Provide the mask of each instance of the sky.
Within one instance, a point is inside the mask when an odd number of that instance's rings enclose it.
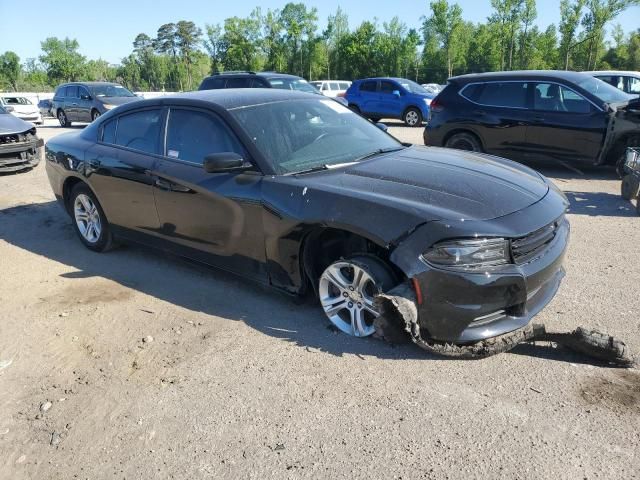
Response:
[[[161,24],[183,20],[191,20],[204,30],[205,23],[223,23],[225,18],[233,16],[246,17],[259,4],[263,10],[281,8],[286,4],[286,0],[127,0],[90,1],[86,0],[0,0],[0,17],[3,21],[0,30],[0,53],[8,50],[16,52],[23,62],[29,57],[38,57],[41,53],[40,42],[50,36],[75,38],[79,42],[81,54],[90,59],[101,58],[111,63],[117,63],[131,52],[133,40],[137,34],[143,32],[153,37]],[[327,17],[340,7],[348,14],[350,27],[354,28],[363,21],[377,19],[381,23],[397,16],[411,28],[419,28],[422,16],[429,14],[429,0],[395,0],[378,2],[349,0],[304,1],[308,7],[317,7],[320,29],[324,28]],[[465,20],[483,23],[491,13],[490,0],[457,0],[458,4],[462,7]],[[559,18],[559,0],[537,0],[538,19],[537,23],[542,30],[552,23],[558,24]],[[615,20],[628,32],[640,27],[640,7],[631,7]]]

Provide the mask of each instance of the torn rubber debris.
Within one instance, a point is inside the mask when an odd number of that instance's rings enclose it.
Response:
[[[548,332],[543,324],[530,324],[516,331],[471,344],[459,345],[433,341],[423,338],[418,321],[418,313],[415,293],[409,284],[403,283],[387,293],[376,296],[374,302],[380,314],[375,320],[376,336],[392,343],[400,343],[408,335],[414,343],[433,354],[464,359],[477,359],[484,358],[511,350],[519,344],[538,341],[547,341],[557,343],[577,352],[625,367],[633,366],[635,362],[623,341],[597,331],[580,327],[569,333]]]

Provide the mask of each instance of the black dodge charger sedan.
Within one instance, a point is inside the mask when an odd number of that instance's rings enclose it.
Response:
[[[635,98],[602,81],[583,73],[559,71],[513,71],[463,75],[449,79],[447,87],[433,100],[424,136],[425,144],[488,153],[518,161],[555,160],[593,164],[614,164],[621,173],[627,146],[640,146],[640,102]]]
[[[81,241],[92,250],[105,251],[119,241],[131,241],[159,248],[263,282],[291,294],[315,293],[329,320],[345,333],[361,337],[373,333],[377,310],[374,297],[405,282],[415,290],[420,326],[425,338],[466,344],[521,328],[552,299],[563,277],[563,260],[569,236],[565,197],[553,184],[533,170],[500,158],[455,150],[405,145],[335,101],[310,94],[266,89],[234,89],[188,93],[128,104],[104,115],[82,131],[57,136],[46,144],[46,168],[54,193],[70,216]]]

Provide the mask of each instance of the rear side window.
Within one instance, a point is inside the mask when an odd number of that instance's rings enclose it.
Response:
[[[225,79],[220,77],[212,77],[208,78],[205,78],[199,88],[201,90],[220,89],[225,87]]]
[[[462,90],[462,95],[471,100],[482,105],[495,107],[518,108],[527,108],[527,98],[528,84],[525,82],[489,82],[484,84],[469,85]]]
[[[375,92],[376,90],[376,81],[366,81],[362,83],[360,87],[360,91],[367,92]]]
[[[341,90],[345,90],[349,88],[350,86],[350,84],[346,82],[339,82],[340,88]]]
[[[196,164],[203,164],[205,156],[213,153],[232,152],[245,156],[244,150],[239,142],[226,126],[223,121],[214,115],[199,111],[183,109],[171,109],[169,116],[166,146],[166,156]]]
[[[160,153],[159,144],[161,125],[161,109],[152,109],[119,116],[116,133],[115,144],[150,154],[156,154]]]
[[[227,81],[226,88],[249,88],[250,86],[250,81],[251,79],[247,77],[237,77],[235,78],[229,78]]]
[[[105,124],[102,131],[102,142],[110,144],[114,144],[115,142],[116,129],[117,123],[117,119],[113,119]]]
[[[399,90],[399,87],[392,82],[388,81],[381,81],[380,87],[381,85],[380,91],[383,93],[390,94],[394,92],[392,91]]]
[[[76,86],[67,86],[66,91],[66,97],[71,98],[78,98],[79,96],[78,91],[78,87]]]

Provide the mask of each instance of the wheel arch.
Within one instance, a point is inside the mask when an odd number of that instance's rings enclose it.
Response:
[[[469,128],[455,128],[445,134],[442,141],[442,146],[444,147],[450,138],[457,134],[465,133],[473,136],[478,142],[482,148],[484,152],[486,152],[486,148],[480,136],[473,130]]]
[[[79,184],[83,184],[88,187],[98,200],[103,209],[102,203],[99,197],[89,183],[88,183],[82,178],[75,176],[70,176],[63,182],[62,189],[62,195],[64,206],[67,212],[71,215],[71,210],[70,199],[71,193],[75,187]]]

